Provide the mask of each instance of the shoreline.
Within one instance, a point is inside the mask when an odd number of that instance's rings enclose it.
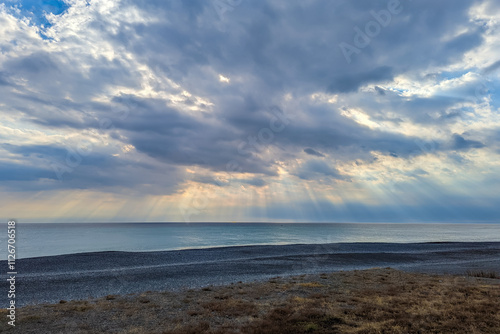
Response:
[[[305,246],[312,247],[317,246],[340,245],[432,245],[447,244],[462,245],[483,244],[487,245],[498,244],[500,245],[500,241],[440,241],[418,242],[376,242],[364,241],[362,242],[345,242],[323,243],[288,243],[278,244],[274,243],[264,244],[252,244],[230,245],[203,246],[199,247],[185,247],[173,249],[141,250],[114,250],[92,251],[88,251],[37,256],[25,257],[18,258],[18,260],[32,260],[46,258],[65,257],[85,255],[87,256],[98,255],[103,255],[116,253],[131,254],[156,254],[172,252],[187,251],[221,250],[227,250],[239,248],[265,247],[269,246],[273,247],[300,246]],[[6,258],[0,260],[0,265],[7,262]]]
[[[410,272],[441,274],[464,274],[468,270],[498,270],[500,266],[500,242],[437,242],[431,243],[350,243],[240,246],[153,252],[106,252],[84,253],[20,259],[18,263],[17,288],[19,292],[16,304],[20,306],[53,303],[63,300],[82,300],[116,294],[139,293],[145,291],[178,291],[213,285],[219,286],[241,281],[246,282],[263,281],[275,276],[287,276],[365,269],[376,267],[389,267]]]

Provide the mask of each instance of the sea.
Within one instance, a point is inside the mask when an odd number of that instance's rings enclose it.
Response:
[[[500,224],[449,224],[377,223],[42,223],[18,223],[16,229],[16,259],[91,252],[114,251],[142,252],[250,245],[321,244],[327,243],[360,242],[372,242],[395,243],[500,241]],[[5,251],[0,252],[0,260],[7,260],[7,227],[5,223],[5,233],[0,233],[0,244],[5,246]]]

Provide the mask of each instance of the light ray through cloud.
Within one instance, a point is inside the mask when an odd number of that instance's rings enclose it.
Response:
[[[389,22],[375,21],[374,14],[393,6],[387,1],[314,1],[299,4],[280,0],[265,2],[242,2],[220,15],[210,1],[5,0],[0,6],[0,187],[2,216],[34,221],[353,221],[431,221],[435,222],[498,221],[500,202],[497,189],[500,183],[499,25],[500,6],[493,0],[465,1],[400,1]],[[345,42],[360,49],[346,57]],[[380,24],[380,30],[362,31],[369,25]]]

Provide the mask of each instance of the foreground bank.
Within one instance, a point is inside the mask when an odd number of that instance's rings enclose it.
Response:
[[[496,276],[492,273],[477,272],[467,275],[434,275],[405,272],[387,268],[272,278],[264,282],[240,283],[174,292],[146,292],[128,295],[109,295],[103,298],[80,301],[61,301],[57,304],[47,305],[31,305],[18,310],[18,320],[15,328],[8,329],[7,333],[169,333],[173,334],[208,333],[497,333],[500,326],[500,279],[473,276]],[[0,330],[7,330],[7,324],[1,323]]]

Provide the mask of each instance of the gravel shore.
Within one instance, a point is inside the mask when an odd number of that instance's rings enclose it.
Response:
[[[56,303],[62,300],[82,300],[91,297],[101,297],[109,295],[121,295],[146,291],[177,291],[215,285],[223,285],[235,282],[263,281],[275,276],[287,276],[372,268],[373,267],[389,267],[406,271],[436,274],[463,274],[468,270],[500,271],[500,242],[472,242],[470,243],[426,243],[404,244],[372,243],[344,243],[308,245],[248,246],[172,251],[132,253],[126,252],[107,252],[78,254],[22,259],[17,261],[18,273],[16,280],[16,306],[46,303]],[[6,307],[6,299],[2,299],[2,307]],[[1,261],[0,266],[6,267],[6,261]]]

